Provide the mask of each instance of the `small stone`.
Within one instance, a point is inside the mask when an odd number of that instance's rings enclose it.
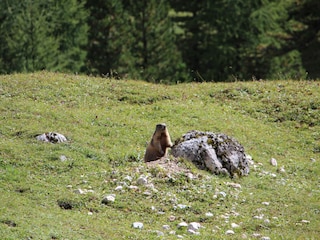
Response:
[[[93,215],[93,212],[88,212],[89,217],[90,216]]]
[[[137,180],[137,184],[140,185],[147,185],[148,181],[146,177],[142,176],[140,176]]]
[[[153,194],[151,193],[152,192],[146,191],[142,193],[146,196],[151,196]]]
[[[268,206],[271,204],[268,202],[262,202],[263,205]]]
[[[157,236],[164,236],[164,233],[160,231],[156,230]]]
[[[270,237],[262,237],[259,239],[264,240],[270,240]]]
[[[180,209],[184,209],[188,208],[188,206],[183,204],[179,204],[176,206]]]
[[[138,229],[142,229],[143,227],[143,223],[139,222],[134,222],[132,225],[133,228]]]
[[[168,233],[171,235],[175,235],[176,233],[177,232],[173,230]]]
[[[176,217],[172,215],[170,216],[169,216],[168,220],[171,222],[175,221]]]
[[[151,206],[151,210],[154,211],[157,209],[153,206]]]
[[[128,188],[132,190],[137,190],[139,188],[136,186],[132,185],[131,184]]]
[[[191,229],[189,229],[186,231],[190,234],[195,235],[200,235],[200,233]]]
[[[309,224],[310,222],[311,221],[305,220],[301,220],[301,223]]]
[[[262,220],[264,216],[264,214],[262,214],[260,215],[254,216],[253,218],[255,219]]]
[[[67,159],[68,158],[64,155],[61,155],[59,158],[61,162],[65,162]]]
[[[234,228],[239,228],[241,226],[235,223],[231,223],[231,227]]]
[[[277,172],[281,173],[285,173],[286,172],[284,168],[284,166],[280,167],[278,170],[277,168]]]
[[[213,213],[209,212],[205,213],[205,216],[208,217],[213,217],[214,216]]]
[[[270,224],[270,220],[269,219],[265,219],[264,222],[266,224]]]
[[[257,233],[253,233],[252,236],[255,238],[261,237],[261,234]]]
[[[190,224],[189,222],[188,229],[189,230],[198,231],[199,230],[201,226],[200,223],[196,222],[191,222]]]
[[[270,164],[273,166],[277,166],[277,160],[275,158],[271,158],[270,160]]]
[[[185,238],[181,235],[177,235],[176,237],[180,239],[181,239]]]
[[[224,233],[227,235],[234,235],[236,233],[232,230],[228,230]]]
[[[226,184],[227,186],[231,186],[231,187],[240,189],[241,187],[241,185],[237,183],[233,183],[227,182]]]
[[[117,186],[115,189],[115,191],[119,191],[123,190],[123,186]]]
[[[168,225],[164,225],[161,227],[165,230],[169,230],[170,228],[170,226]]]
[[[113,203],[115,200],[115,195],[114,194],[110,194],[105,196],[104,197],[102,201],[103,204]]]
[[[192,173],[187,173],[186,175],[188,179],[192,180],[196,178],[195,177]]]
[[[128,181],[131,182],[132,182],[132,177],[131,176],[127,176],[123,179]]]
[[[72,188],[72,185],[67,185],[66,187],[70,189]]]
[[[188,224],[185,222],[181,222],[178,224],[178,228],[188,227]]]
[[[314,158],[310,158],[310,161],[314,163],[315,161],[316,163],[316,159]]]
[[[228,195],[224,192],[220,192],[219,191],[218,196],[222,196],[224,198]]]
[[[74,190],[74,193],[79,194],[86,194],[87,191],[83,190],[79,188],[79,189]]]

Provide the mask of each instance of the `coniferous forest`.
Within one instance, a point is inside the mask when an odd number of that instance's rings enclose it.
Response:
[[[193,81],[226,81],[260,79],[313,79],[320,78],[320,0],[192,0],[188,1],[180,0],[58,0],[11,0],[9,1],[0,1],[0,74],[46,70],[50,71],[80,73],[92,75],[122,78],[140,79],[152,82],[171,83]]]

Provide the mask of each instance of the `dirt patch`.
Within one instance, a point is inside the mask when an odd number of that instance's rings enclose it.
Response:
[[[162,169],[165,173],[170,175],[173,174],[185,174],[192,173],[190,169],[187,167],[185,163],[175,158],[169,158],[163,157],[158,160],[149,162],[145,162],[149,169],[150,168],[158,168]]]

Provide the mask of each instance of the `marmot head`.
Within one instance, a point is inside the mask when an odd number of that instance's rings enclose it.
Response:
[[[157,124],[156,127],[156,131],[162,131],[162,132],[166,130],[166,124],[164,123],[159,123],[161,124]]]

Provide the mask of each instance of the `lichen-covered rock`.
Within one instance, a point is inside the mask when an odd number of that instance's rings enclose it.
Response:
[[[57,143],[66,142],[67,140],[67,138],[63,135],[59,133],[53,132],[48,132],[37,136],[36,137],[37,140],[46,142]]]
[[[195,131],[195,130],[187,133],[180,138],[176,140],[171,152],[174,157],[181,157],[191,161],[200,169],[206,169],[215,174],[227,174],[231,176],[237,175],[242,176],[248,175],[249,171],[249,164],[243,146],[238,143],[235,139],[224,134],[218,133]]]

